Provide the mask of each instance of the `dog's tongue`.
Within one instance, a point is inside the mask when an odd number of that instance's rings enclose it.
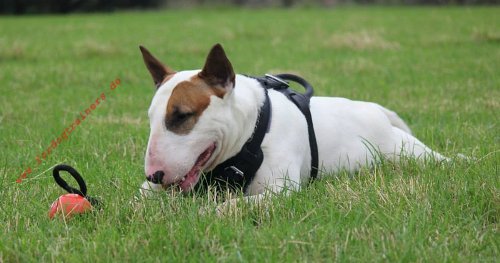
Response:
[[[180,182],[179,185],[182,190],[182,191],[186,192],[190,190],[198,182],[199,178],[199,174],[201,170],[203,165],[208,161],[212,154],[215,149],[215,144],[213,144],[203,152],[198,158],[198,159],[195,164],[185,177],[184,181]]]
[[[186,192],[190,190],[198,181],[199,177],[199,173],[201,168],[199,164],[196,164],[188,173],[185,178],[179,185],[183,192]]]

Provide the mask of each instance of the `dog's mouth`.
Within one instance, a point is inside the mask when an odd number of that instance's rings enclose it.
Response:
[[[194,165],[191,169],[186,175],[176,182],[170,185],[177,185],[181,188],[183,192],[187,192],[191,190],[198,182],[200,175],[200,173],[212,156],[216,148],[216,143],[212,143],[209,147],[198,156],[197,160]]]

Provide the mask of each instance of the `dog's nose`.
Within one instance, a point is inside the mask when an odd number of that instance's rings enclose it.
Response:
[[[151,182],[152,183],[157,184],[161,184],[162,180],[164,176],[164,172],[162,171],[156,171],[155,173],[151,175],[147,175],[147,180]]]

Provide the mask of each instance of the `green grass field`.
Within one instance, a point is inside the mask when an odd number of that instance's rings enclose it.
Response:
[[[224,9],[181,10],[85,15],[0,17],[0,262],[107,262],[111,261],[182,262],[379,262],[495,262],[499,254],[499,198],[500,23],[499,8],[378,8],[347,7],[338,9],[246,10]],[[144,179],[143,159],[149,132],[147,112],[154,90],[149,74],[143,64],[138,45],[143,44],[166,63],[177,70],[200,68],[210,47],[217,42],[222,43],[237,72],[258,75],[266,73],[290,72],[300,74],[313,84],[318,95],[338,96],[377,102],[398,112],[421,140],[435,150],[452,157],[460,153],[477,158],[469,162],[458,160],[449,165],[421,164],[410,161],[399,164],[384,163],[353,176],[342,173],[326,178],[288,197],[276,196],[267,209],[241,204],[236,214],[220,218],[213,213],[199,215],[198,210],[216,208],[207,196],[159,195],[143,202],[132,201]],[[103,211],[68,220],[48,220],[49,205],[63,192],[54,182],[48,169],[57,163],[67,163],[77,168],[87,180],[90,195],[98,196],[105,204]],[[38,165],[36,160],[67,127],[102,94],[106,97],[75,130]],[[19,184],[15,181],[29,166],[33,171]],[[110,83],[119,77],[121,84],[111,92]]]

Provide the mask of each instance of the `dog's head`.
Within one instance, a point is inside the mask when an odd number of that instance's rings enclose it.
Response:
[[[209,51],[203,70],[184,71],[176,72],[156,59],[146,48],[140,47],[144,61],[152,77],[157,90],[148,112],[150,123],[150,134],[145,159],[145,170],[146,176],[151,178],[153,174],[162,174],[162,186],[178,185],[183,191],[190,191],[199,180],[200,172],[208,168],[214,168],[214,160],[219,152],[218,145],[222,139],[223,133],[218,127],[223,121],[235,83],[235,76],[232,66],[221,45],[217,44]]]

